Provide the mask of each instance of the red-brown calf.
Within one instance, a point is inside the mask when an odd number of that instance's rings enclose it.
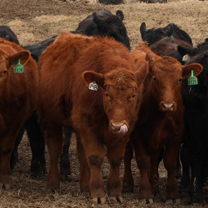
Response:
[[[138,167],[140,171],[140,177],[139,198],[146,201],[153,202],[153,197],[152,192],[158,192],[158,181],[159,177],[158,170],[158,160],[161,148],[165,146],[165,151],[163,159],[165,167],[167,171],[167,182],[166,186],[167,200],[175,200],[179,201],[179,196],[177,186],[177,182],[175,178],[175,171],[177,160],[177,153],[183,133],[183,122],[184,108],[181,93],[181,80],[190,76],[192,69],[196,77],[202,70],[202,65],[195,63],[186,66],[182,66],[177,60],[171,57],[162,57],[158,56],[148,49],[146,41],[138,45],[135,50],[131,53],[138,65],[145,59],[146,53],[150,66],[149,72],[144,81],[144,85],[143,98],[137,121],[130,137],[131,143],[135,151],[135,155]],[[125,170],[123,182],[123,191],[133,191],[133,180],[130,167],[130,163],[132,156],[132,150],[129,144],[124,158]]]
[[[6,189],[10,187],[10,158],[15,142],[16,137],[19,130],[21,126],[25,120],[37,107],[37,96],[38,74],[37,65],[30,55],[30,52],[25,50],[18,45],[14,43],[0,38],[0,192],[1,192],[3,185]],[[24,73],[13,73],[13,67],[17,64],[19,59],[21,60],[21,64],[24,65]]]
[[[134,62],[127,48],[112,39],[96,37],[90,37],[62,32],[55,42],[48,47],[43,53],[39,61],[40,71],[40,116],[46,123],[47,133],[46,133],[50,159],[47,188],[52,188],[59,189],[60,185],[59,178],[58,162],[62,147],[62,125],[68,128],[72,128],[77,133],[77,151],[80,164],[80,183],[81,191],[90,191],[91,197],[94,201],[102,203],[105,201],[104,184],[101,174],[101,168],[105,155],[104,145],[107,145],[107,155],[110,165],[110,170],[107,188],[109,196],[118,201],[122,200],[121,195],[119,175],[120,164],[124,156],[126,143],[137,119],[137,115],[142,98],[143,82],[148,69],[148,64],[145,60],[140,67],[136,67]],[[94,89],[90,90],[89,85]]]

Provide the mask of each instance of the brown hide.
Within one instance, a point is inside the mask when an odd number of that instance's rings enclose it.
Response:
[[[179,45],[187,48],[191,48],[194,47],[190,44],[182,40],[177,39],[173,39],[169,37],[165,37],[160,40],[156,42],[152,45],[151,44],[150,49],[155,53],[161,56],[165,56],[167,54],[172,52],[177,51],[177,46]]]
[[[54,160],[58,161],[57,156],[54,155],[53,148],[55,148],[55,136],[52,136],[52,131],[57,135],[56,144],[60,144],[62,141],[58,136],[58,127],[63,125],[69,128],[73,128],[76,132],[78,136],[78,144],[77,148],[79,161],[81,166],[80,182],[81,190],[86,191],[86,187],[90,188],[91,198],[104,198],[104,190],[100,170],[105,152],[103,145],[106,144],[108,148],[108,155],[111,168],[109,179],[109,195],[115,194],[117,197],[121,197],[118,169],[125,151],[125,147],[128,137],[134,126],[142,98],[143,80],[145,78],[148,65],[146,61],[142,62],[139,67],[136,67],[133,60],[125,46],[120,43],[108,38],[100,37],[90,37],[68,33],[63,31],[57,38],[55,42],[48,47],[43,53],[39,61],[40,73],[40,118],[44,120],[47,124],[48,137],[47,135],[48,147],[51,152],[50,157]],[[49,171],[48,182],[48,188],[54,187],[59,188],[58,172],[57,164],[51,164]],[[94,81],[98,84],[98,91],[89,90],[89,84]],[[114,186],[113,183],[118,185],[116,193],[112,190]],[[54,128],[49,130],[49,125],[54,124]],[[90,167],[91,177],[88,173]],[[58,154],[61,152],[61,147]],[[52,144],[53,140],[54,146]]]
[[[27,117],[29,117],[32,112],[37,109],[37,96],[38,74],[37,65],[30,55],[30,51],[25,51],[22,47],[12,42],[0,38],[0,191],[3,185],[8,188],[10,181],[10,157],[15,141],[18,132],[21,126]],[[21,64],[24,65],[24,73],[13,73],[13,67],[17,64],[19,59],[21,59]]]
[[[197,76],[202,70],[202,66],[199,64],[192,64],[187,67],[182,65],[175,59],[171,57],[162,57],[158,56],[148,49],[147,43],[144,42],[139,44],[133,52],[131,53],[138,65],[142,61],[141,56],[142,55],[144,60],[146,54],[146,60],[149,60],[150,67],[149,72],[145,79],[144,84],[143,98],[138,117],[139,118],[131,135],[131,142],[134,148],[138,166],[141,172],[139,195],[140,199],[148,199],[151,201],[153,197],[151,190],[151,184],[152,186],[153,192],[157,192],[158,188],[158,160],[161,148],[165,145],[165,153],[163,158],[165,166],[168,172],[167,187],[167,199],[178,199],[179,197],[175,175],[175,170],[177,159],[177,153],[183,133],[183,120],[184,108],[180,90],[181,86],[181,80],[190,76],[190,71],[194,70]],[[124,189],[132,189],[132,179],[130,167],[125,167],[124,180]],[[128,150],[125,156],[125,166],[130,166],[129,158],[131,153]],[[148,175],[148,171],[150,171],[149,178]]]

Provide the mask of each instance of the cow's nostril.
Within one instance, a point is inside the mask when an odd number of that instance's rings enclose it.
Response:
[[[119,131],[120,129],[123,124],[124,123],[113,123],[112,121],[111,126],[111,128],[115,131]]]
[[[172,103],[162,103],[162,106],[164,110],[170,110],[170,111],[174,109],[174,104]]]

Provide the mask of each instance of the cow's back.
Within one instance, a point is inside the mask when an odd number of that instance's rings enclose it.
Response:
[[[54,110],[59,111],[61,113],[53,115],[59,115],[59,118],[56,118],[57,122],[60,122],[63,118],[67,118],[71,109],[65,109],[64,106],[66,102],[66,94],[70,94],[72,86],[73,74],[73,65],[79,57],[81,52],[84,48],[88,47],[88,45],[91,41],[91,37],[87,37],[84,41],[79,34],[77,35],[77,39],[71,38],[71,33],[63,31],[56,39],[55,42],[48,46],[46,50],[42,54],[39,60],[38,64],[41,71],[40,74],[40,85],[44,88],[40,90],[40,98],[44,97],[44,100],[47,100],[47,103],[44,103],[52,110],[48,115],[44,115],[44,118],[48,117],[49,118],[54,114]],[[43,113],[44,109],[41,109],[40,110],[41,114]],[[42,104],[40,102],[40,109],[41,108]],[[45,94],[42,93],[44,90]],[[50,78],[53,77],[53,79]]]

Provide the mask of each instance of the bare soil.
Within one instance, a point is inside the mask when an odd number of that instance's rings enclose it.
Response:
[[[163,27],[172,22],[176,24],[187,32],[191,37],[195,46],[208,38],[208,1],[190,0],[170,0],[165,4],[151,4],[141,3],[137,0],[126,0],[124,4],[118,5],[106,5],[98,3],[87,3],[84,0],[63,2],[58,0],[0,0],[0,25],[9,25],[16,34],[22,46],[23,45],[37,43],[58,34],[63,30],[71,31],[76,29],[79,22],[94,11],[99,11],[104,8],[110,9],[114,15],[117,9],[123,10],[125,17],[124,23],[126,25],[132,49],[141,41],[141,37],[139,29],[142,22],[146,22],[147,28],[158,27]],[[61,194],[56,193],[52,194],[46,192],[46,186],[47,176],[43,176],[36,179],[31,178],[30,168],[31,152],[29,143],[26,132],[19,148],[19,161],[12,173],[11,178],[11,190],[4,190],[0,197],[0,207],[13,207],[24,208],[29,207],[33,208],[52,207],[74,208],[95,207],[150,207],[179,207],[183,208],[188,207],[208,207],[208,190],[204,187],[205,196],[205,200],[203,204],[190,204],[188,194],[181,194],[181,205],[172,204],[172,205],[165,204],[165,193],[166,171],[161,163],[159,168],[160,178],[160,191],[155,198],[153,205],[147,205],[141,204],[138,200],[139,172],[134,159],[132,162],[133,174],[135,182],[134,193],[123,195],[124,200],[124,204],[113,204],[107,200],[106,204],[102,205],[95,205],[90,203],[89,196],[80,193],[79,182],[79,165],[76,155],[75,140],[73,137],[70,149],[70,157],[72,168],[71,182],[61,182]],[[105,160],[102,170],[104,181],[107,182],[109,167],[107,160]],[[122,181],[123,168],[122,164],[120,176]],[[48,161],[47,149],[46,156]]]

